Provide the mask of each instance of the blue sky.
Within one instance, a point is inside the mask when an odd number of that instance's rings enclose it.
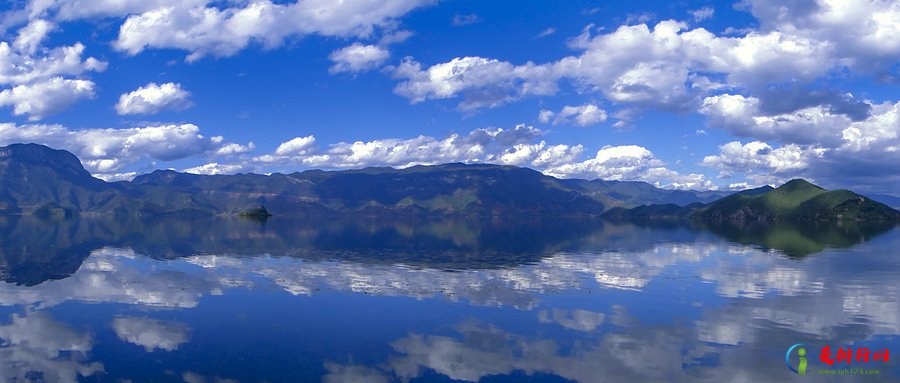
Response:
[[[897,87],[900,70],[900,2],[797,1],[787,6],[771,0],[729,2],[453,1],[405,0],[205,1],[42,0],[4,2],[0,26],[0,144],[35,141],[74,152],[96,176],[115,181],[160,168],[208,174],[287,172],[313,168],[333,169],[459,162],[487,162],[530,167],[554,176],[646,181],[666,188],[729,189],[778,183],[801,176],[827,186],[895,194],[900,173],[900,108]]]

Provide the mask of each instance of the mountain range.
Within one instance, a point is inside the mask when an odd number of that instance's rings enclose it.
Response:
[[[235,215],[263,205],[273,214],[438,215],[456,214],[469,215],[534,214],[561,215],[598,215],[613,207],[633,207],[641,204],[711,202],[729,194],[724,192],[665,190],[643,182],[629,182],[554,178],[530,169],[511,166],[451,164],[431,166],[415,166],[403,169],[379,168],[339,171],[312,170],[287,174],[271,174],[201,175],[162,170],[139,176],[131,181],[107,182],[95,178],[83,168],[78,158],[68,152],[34,144],[15,144],[0,148],[0,213],[51,215],[97,214],[151,215],[196,214]]]
[[[734,218],[741,214],[767,218],[798,217],[817,219],[840,218],[860,219],[877,216],[891,219],[895,210],[848,191],[825,192],[822,188],[798,185],[797,190],[762,188],[737,192],[664,190],[643,182],[558,179],[527,168],[482,164],[456,164],[333,171],[312,170],[287,174],[199,175],[160,169],[129,181],[107,182],[93,177],[72,153],[35,144],[14,144],[0,148],[0,214],[34,214],[40,216],[64,216],[105,214],[147,216],[170,215],[254,215],[262,205],[274,215],[342,215],[365,216],[400,215],[418,216],[439,215],[578,215],[597,216],[605,213],[612,216],[695,215],[710,218]],[[852,200],[860,202],[854,211]]]

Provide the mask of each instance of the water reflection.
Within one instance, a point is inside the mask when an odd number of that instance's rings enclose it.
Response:
[[[828,248],[848,248],[886,232],[894,227],[894,223],[882,221],[860,222],[853,221],[792,223],[788,222],[773,223],[769,222],[742,222],[727,221],[703,225],[703,226],[733,242],[758,245],[767,249],[776,249],[790,256],[804,256],[820,252]]]
[[[414,382],[419,381],[581,381],[782,381],[797,378],[783,366],[784,349],[794,343],[896,347],[900,326],[900,261],[893,252],[900,243],[900,231],[875,226],[743,228],[637,224],[594,221],[538,221],[515,224],[493,220],[310,222],[227,220],[78,220],[44,221],[23,217],[1,221],[0,269],[5,283],[0,285],[0,381],[155,380],[195,382],[236,381]],[[836,377],[840,381],[888,381],[900,378],[894,365],[881,366],[884,376]]]
[[[0,277],[3,281],[32,286],[47,280],[64,278],[75,272],[92,251],[107,247],[128,248],[139,254],[157,259],[171,259],[202,254],[253,255],[268,254],[314,260],[335,260],[365,264],[405,265],[433,269],[453,270],[506,268],[535,262],[562,252],[595,251],[631,252],[647,250],[660,243],[693,243],[710,239],[712,232],[736,243],[757,245],[765,249],[775,249],[792,256],[808,255],[830,248],[848,248],[891,230],[892,225],[881,223],[746,224],[727,223],[712,225],[681,224],[670,222],[657,224],[579,220],[539,219],[511,222],[500,219],[472,220],[451,219],[415,220],[293,220],[275,218],[264,222],[242,219],[99,219],[42,220],[37,217],[0,217]]]
[[[93,345],[90,333],[75,331],[44,312],[35,312],[22,315],[13,314],[8,324],[0,325],[0,338],[3,342],[0,348],[0,380],[7,382],[32,381],[61,382],[75,382],[77,376],[88,376],[103,371],[103,363],[87,362],[86,358]]]

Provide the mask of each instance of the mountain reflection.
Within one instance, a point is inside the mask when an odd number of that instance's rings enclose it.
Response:
[[[238,219],[109,219],[93,218],[62,220],[46,220],[25,216],[0,218],[0,278],[7,282],[31,286],[48,280],[65,278],[75,272],[92,251],[106,247],[129,248],[137,253],[157,259],[171,259],[206,254],[253,255],[269,254],[311,260],[336,260],[363,264],[402,265],[413,267],[446,270],[462,270],[507,268],[536,263],[557,253],[585,251],[601,252],[644,251],[662,243],[691,243],[710,239],[710,232],[734,242],[779,250],[790,256],[802,256],[833,248],[846,248],[870,239],[889,230],[890,226],[847,222],[839,225],[820,223],[801,225],[779,224],[738,226],[733,223],[703,226],[667,223],[662,226],[593,220],[551,219],[539,218],[509,222],[501,219],[359,220],[289,220],[277,217],[264,222]]]
[[[364,381],[368,382],[565,380],[581,382],[630,381],[789,381],[796,377],[783,366],[783,349],[799,341],[810,345],[889,344],[900,331],[900,288],[896,283],[900,262],[892,253],[900,243],[900,231],[846,226],[824,230],[818,256],[796,258],[789,250],[767,251],[785,242],[771,239],[771,229],[749,229],[746,237],[729,238],[722,229],[680,225],[655,226],[597,221],[539,221],[516,224],[494,220],[456,221],[260,222],[230,219],[134,221],[81,220],[44,221],[23,217],[3,222],[2,268],[6,282],[0,288],[0,381],[72,382],[81,380],[184,381]],[[819,238],[804,229],[779,227],[787,238],[804,243]],[[889,381],[898,378],[887,366],[882,376],[864,377],[866,381]],[[144,371],[118,366],[147,359]],[[278,362],[278,355],[296,355],[295,364]],[[370,303],[374,311],[369,318],[362,307]],[[154,362],[173,366],[162,372]],[[84,311],[97,318],[85,320]]]
[[[775,222],[740,222],[726,221],[703,225],[704,227],[731,241],[744,244],[753,244],[769,249],[775,249],[781,251],[789,256],[805,256],[823,251],[828,248],[848,248],[886,232],[895,226],[893,222],[877,221],[857,222],[853,221]]]

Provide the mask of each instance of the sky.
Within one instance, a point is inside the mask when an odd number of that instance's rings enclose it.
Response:
[[[124,180],[161,168],[201,174],[266,173],[459,162],[526,166],[556,177],[645,181],[663,188],[737,190],[803,177],[826,187],[900,196],[900,1],[772,0],[654,2],[403,0],[0,0],[0,145],[32,141],[74,153],[94,176],[111,181]]]

